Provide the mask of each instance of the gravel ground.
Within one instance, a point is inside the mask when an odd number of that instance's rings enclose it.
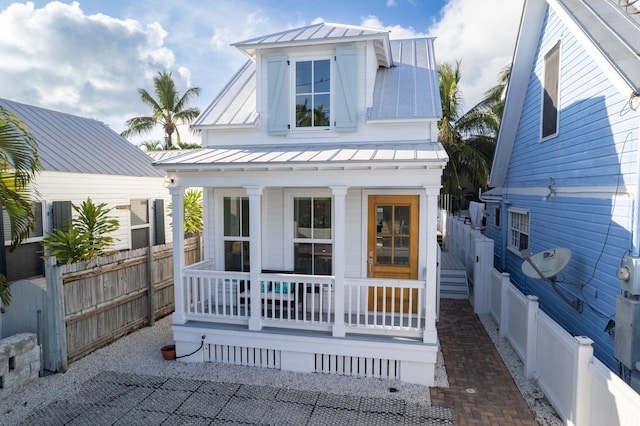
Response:
[[[35,410],[45,406],[54,401],[63,399],[78,392],[84,383],[99,372],[108,371],[247,384],[253,384],[303,390],[310,390],[347,395],[400,399],[419,404],[430,405],[429,388],[393,380],[369,379],[319,374],[303,374],[270,369],[236,366],[217,363],[188,363],[173,361],[163,361],[159,348],[173,342],[170,326],[171,315],[156,322],[155,326],[141,329],[71,364],[67,372],[42,377],[17,389],[5,400],[0,401],[0,425],[14,425],[23,420]],[[440,353],[436,379],[438,386],[448,386],[446,374]],[[397,392],[388,392],[391,387],[396,388]]]
[[[507,339],[499,336],[498,328],[492,317],[488,314],[482,314],[478,316],[500,355],[511,374],[525,401],[536,416],[536,420],[539,424],[546,425],[560,426],[564,424],[557,415],[555,411],[539,388],[536,382],[532,379],[527,379],[524,373],[524,365],[509,343]]]
[[[216,363],[187,363],[163,360],[158,348],[172,342],[171,315],[157,322],[155,326],[141,329],[71,364],[67,372],[42,377],[15,390],[11,395],[0,402],[0,425],[13,425],[20,422],[37,409],[77,393],[85,382],[100,372],[109,371],[215,381],[254,384],[292,389],[319,391],[347,395],[401,399],[417,404],[430,405],[429,389],[424,386],[409,384],[393,380],[369,379],[319,374],[306,374],[259,368],[235,366]],[[490,317],[481,317],[482,321],[512,374],[525,399],[536,414],[539,424],[562,425],[533,380],[524,379],[523,366],[505,339],[498,338],[497,329]],[[441,353],[436,368],[436,387],[449,387]],[[392,386],[397,392],[388,392]]]

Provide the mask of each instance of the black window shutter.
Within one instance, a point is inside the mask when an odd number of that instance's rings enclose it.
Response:
[[[164,205],[164,199],[155,199],[154,202],[154,213],[155,245],[166,244],[165,231]]]
[[[52,217],[53,223],[53,229],[57,229],[65,231],[68,229],[71,224],[72,218],[72,205],[71,201],[55,201],[52,203],[53,207]]]

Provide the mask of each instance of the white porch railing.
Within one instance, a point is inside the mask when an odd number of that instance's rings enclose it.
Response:
[[[260,273],[260,317],[263,326],[318,331],[331,331],[334,325],[344,326],[347,332],[362,334],[374,334],[421,338],[425,328],[425,304],[426,282],[413,280],[367,279],[344,278],[344,317],[341,321],[335,317],[336,304],[335,277],[294,274]],[[207,260],[184,268],[182,273],[184,301],[183,313],[186,320],[217,323],[248,324],[251,315],[250,272],[213,271],[211,261]],[[388,302],[368,304],[371,298]]]
[[[382,330],[392,331],[394,335],[398,335],[410,337],[421,337],[421,332],[424,328],[424,299],[426,285],[425,281],[403,280],[366,279],[351,279],[345,279],[345,293],[346,305],[345,326],[355,332],[360,333],[378,333]],[[375,300],[388,301],[380,303],[369,303],[372,298]]]

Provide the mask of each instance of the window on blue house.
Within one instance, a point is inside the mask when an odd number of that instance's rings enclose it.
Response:
[[[558,41],[547,53],[544,57],[544,70],[542,100],[541,127],[541,138],[544,139],[555,136],[558,132],[559,108],[559,88],[560,66],[560,41]]]
[[[509,249],[516,251],[518,254],[522,250],[528,249],[529,247],[530,219],[529,212],[525,210],[517,209],[509,209],[509,240],[508,245]]]
[[[249,245],[249,201],[247,197],[224,197],[224,230],[223,234],[225,261],[225,271],[240,271],[247,272],[250,270]]]

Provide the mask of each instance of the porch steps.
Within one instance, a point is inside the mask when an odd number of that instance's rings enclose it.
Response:
[[[469,297],[468,285],[466,271],[463,269],[441,269],[440,274],[440,297],[446,299],[468,299]]]

